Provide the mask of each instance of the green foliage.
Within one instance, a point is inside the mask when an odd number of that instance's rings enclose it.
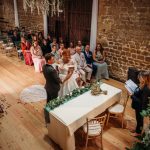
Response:
[[[141,113],[142,116],[145,117],[150,117],[150,104],[148,104],[148,106],[147,110],[143,110]]]
[[[57,107],[60,106],[60,105],[65,103],[82,94],[90,90],[90,86],[86,87],[80,89],[76,89],[74,90],[69,94],[68,94],[64,97],[58,97],[50,101],[49,100],[49,104],[48,102],[45,109],[48,111],[52,110]]]

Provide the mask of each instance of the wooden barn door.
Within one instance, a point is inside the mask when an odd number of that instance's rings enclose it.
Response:
[[[56,37],[57,39],[60,37],[61,37],[65,40],[63,41],[68,44],[71,41],[75,43],[75,45],[78,40],[81,40],[83,43],[84,44],[88,42],[90,42],[90,36],[91,24],[92,6],[92,1],[94,0],[66,0],[64,6],[64,12],[59,16],[49,17],[48,21],[49,29],[49,33],[51,33],[51,35]]]
[[[79,40],[81,40],[83,43],[84,44],[90,41],[90,31],[91,23],[92,7],[92,0],[72,0],[74,1],[70,1],[69,6],[69,27],[68,31],[69,33],[69,37],[70,41],[72,41],[76,43]]]

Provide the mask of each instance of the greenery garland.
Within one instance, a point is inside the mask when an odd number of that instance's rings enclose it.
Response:
[[[87,86],[83,88],[74,89],[71,93],[66,95],[67,96],[62,97],[58,97],[52,100],[47,103],[45,109],[49,112],[51,110],[52,110],[57,107],[69,101],[82,94],[88,91],[89,91],[91,86],[89,86],[91,85]]]

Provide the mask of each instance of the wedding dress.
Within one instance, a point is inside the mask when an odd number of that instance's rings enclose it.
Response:
[[[78,76],[75,70],[76,70],[75,67],[76,69],[75,65],[71,59],[68,63],[64,64],[62,61],[61,65],[60,63],[58,67],[59,71],[59,76],[62,81],[64,80],[68,73],[68,71],[70,68],[74,68],[74,69],[73,73],[69,79],[62,84],[61,83],[61,87],[58,95],[60,96],[58,97],[63,97],[71,92],[75,89],[79,87],[78,86],[76,80],[76,79]]]

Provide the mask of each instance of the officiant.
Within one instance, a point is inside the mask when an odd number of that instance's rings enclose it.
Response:
[[[140,113],[143,111],[141,110],[146,110],[148,106],[149,100],[148,98],[150,97],[150,72],[143,71],[139,73],[138,78],[140,83],[139,86],[131,96],[132,102],[132,108],[135,109],[136,121],[137,125],[136,123],[136,129],[134,133],[133,132],[133,136],[137,136],[141,135],[143,127],[143,123],[144,123],[143,117]]]

